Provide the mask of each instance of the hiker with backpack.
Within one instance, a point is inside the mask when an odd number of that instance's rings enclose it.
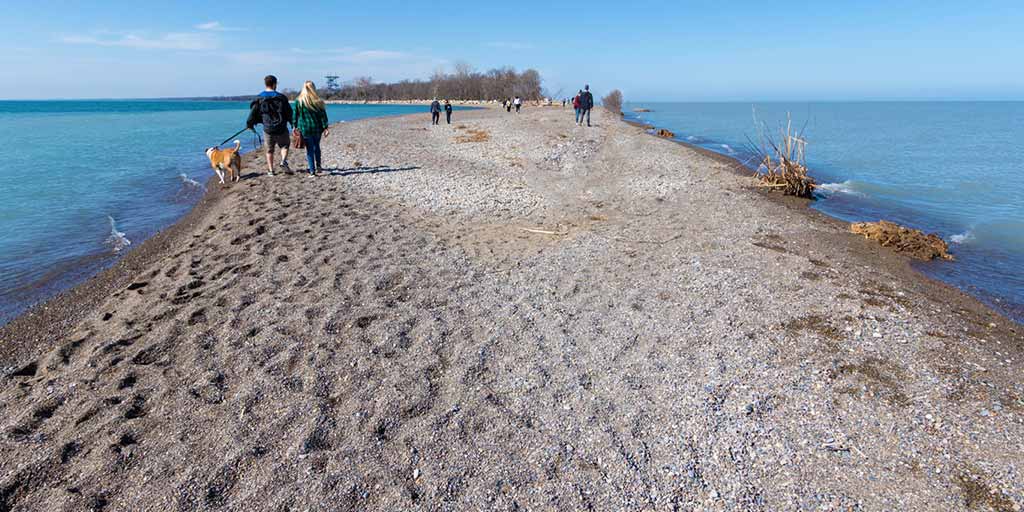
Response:
[[[430,110],[432,118],[431,125],[438,125],[441,109],[441,105],[435,96],[430,105]]]
[[[272,75],[267,75],[264,80],[265,88],[250,105],[250,112],[246,125],[248,129],[253,129],[258,123],[263,125],[266,142],[266,158],[268,169],[267,176],[274,176],[274,147],[280,147],[281,157],[281,170],[291,173],[287,160],[290,143],[290,139],[288,125],[292,123],[293,117],[293,112],[287,97],[277,91],[277,78]]]
[[[582,126],[583,119],[585,116],[587,125],[589,128],[591,126],[590,117],[591,110],[594,104],[593,96],[589,89],[589,85],[586,85],[580,96],[580,111],[578,116],[577,125]]]

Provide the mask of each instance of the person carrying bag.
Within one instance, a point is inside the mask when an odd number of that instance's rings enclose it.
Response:
[[[312,81],[306,81],[301,92],[294,103],[294,118],[292,123],[295,128],[292,138],[298,142],[292,144],[298,148],[305,148],[308,162],[309,176],[313,177],[322,169],[321,150],[320,146],[321,138],[327,135],[329,123],[324,101],[320,98]]]

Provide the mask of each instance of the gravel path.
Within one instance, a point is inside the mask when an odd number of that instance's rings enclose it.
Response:
[[[429,127],[429,114],[338,124],[324,146],[327,177],[252,175],[223,192],[177,247],[162,252],[63,337],[19,351],[0,377],[0,510],[1020,510],[1024,495],[1024,391],[1019,370],[1024,351],[1021,329],[958,292],[912,273],[907,264],[803,206],[768,199],[725,160],[652,136],[596,110],[593,129],[574,127],[570,110],[528,107],[518,116],[497,110],[457,111],[454,126]],[[0,339],[14,347],[21,333],[9,327]]]

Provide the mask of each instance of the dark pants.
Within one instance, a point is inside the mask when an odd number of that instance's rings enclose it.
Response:
[[[447,124],[451,124],[451,120],[452,112],[446,112],[446,118]]]
[[[579,123],[582,123],[585,116],[586,120],[587,126],[591,126],[590,119],[590,115],[591,109],[587,108],[583,108],[580,112],[579,117]]]
[[[521,104],[516,104],[515,107],[517,113],[520,112]]]
[[[440,113],[438,112],[432,112],[432,124],[435,125],[439,124],[439,119]]]
[[[302,136],[305,143],[307,159],[310,174],[314,174],[316,170],[322,168],[321,153],[320,140],[321,142],[321,135],[319,134],[315,136]]]

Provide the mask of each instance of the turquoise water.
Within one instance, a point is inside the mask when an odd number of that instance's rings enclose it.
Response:
[[[886,219],[938,234],[948,241],[958,261],[917,264],[918,270],[962,288],[1019,321],[1024,321],[1024,178],[1024,102],[873,102],[861,103],[636,103],[627,105],[628,117],[674,131],[679,139],[750,163],[752,154],[746,149],[748,138],[757,139],[753,113],[775,133],[790,112],[797,127],[804,128],[810,170],[821,186],[814,208],[847,221]],[[652,113],[631,113],[635,108],[650,108]]]
[[[0,139],[5,147],[0,164],[0,188],[3,192],[0,217],[0,325],[32,304],[79,282],[112,263],[118,255],[176,221],[195,204],[211,172],[204,151],[244,126],[248,103],[235,102],[171,101],[0,101]],[[331,122],[426,111],[422,106],[329,105]],[[245,150],[253,149],[251,133],[239,137]],[[289,159],[304,166],[304,153]]]

